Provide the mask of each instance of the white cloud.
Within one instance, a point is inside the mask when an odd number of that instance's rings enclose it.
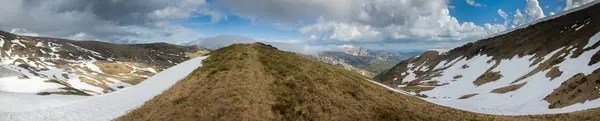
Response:
[[[485,29],[489,31],[490,34],[497,33],[507,30],[507,26],[502,24],[491,24],[488,23],[484,24]]]
[[[525,15],[521,13],[521,12],[518,8],[513,16],[513,26],[512,26],[513,28],[517,26],[520,26],[525,24],[527,20]]]
[[[191,14],[192,13],[198,11],[198,6],[206,5],[206,1],[202,0],[185,0],[175,6],[172,6],[166,7],[162,9],[153,11],[152,14],[153,15],[160,18],[186,18],[190,16]]]
[[[504,25],[507,26],[508,24],[508,22],[509,18],[507,17],[509,17],[507,13],[505,13],[502,9],[498,9],[498,13],[504,20]]]
[[[482,5],[482,4],[474,2],[476,1],[474,0],[466,0],[467,3],[472,6],[481,7]]]
[[[526,7],[525,12],[529,18],[531,23],[531,21],[533,21],[537,20],[541,18],[545,17],[545,16],[541,7],[540,6],[538,1],[536,0],[526,0]]]
[[[502,9],[498,9],[498,13],[502,18],[507,19],[508,19],[508,17],[507,13],[505,13]]]
[[[505,30],[506,27],[499,27],[503,25],[490,25],[486,27],[478,26],[471,22],[466,22],[460,23],[456,18],[449,15],[449,9],[441,9],[434,15],[423,15],[418,17],[410,23],[404,24],[394,24],[383,27],[372,27],[366,24],[361,24],[357,22],[331,21],[324,21],[320,20],[318,23],[301,28],[300,31],[310,36],[310,40],[339,41],[372,42],[376,42],[386,40],[402,41],[413,40],[434,41],[455,40],[476,39],[486,35]]]
[[[566,7],[564,9],[565,11],[570,9],[575,8],[580,6],[591,2],[595,0],[566,0]]]
[[[400,25],[409,24],[415,21],[422,15],[438,16],[440,13],[440,9],[444,9],[448,8],[446,0],[364,0],[220,0],[214,4],[220,5],[228,11],[231,11],[234,15],[238,15],[243,17],[261,21],[275,21],[279,22],[284,21],[296,23],[305,23],[308,21],[313,21],[317,18],[322,18],[327,21],[349,21],[371,26],[376,27],[385,27],[393,24]]]
[[[550,12],[549,15],[555,15],[555,13],[554,12]]]
[[[351,41],[373,41],[380,40],[381,36],[381,32],[372,27],[367,25],[363,25],[355,22],[336,22],[332,21],[326,22],[321,20],[319,23],[301,28],[300,32],[310,35],[310,40],[328,40]]]

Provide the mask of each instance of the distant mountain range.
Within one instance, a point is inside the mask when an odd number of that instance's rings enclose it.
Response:
[[[344,68],[348,70],[356,72],[367,77],[371,77],[382,72],[387,69],[391,68],[395,64],[410,57],[400,53],[381,51],[375,51],[360,47],[356,46],[350,46],[346,45],[340,47],[344,50],[340,52],[332,51],[328,51],[322,52],[312,55],[308,55],[308,57],[318,60],[331,65]]]

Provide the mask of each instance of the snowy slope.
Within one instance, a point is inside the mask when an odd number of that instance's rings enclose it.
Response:
[[[140,106],[146,101],[161,93],[185,77],[194,70],[202,66],[202,60],[208,58],[205,56],[189,60],[163,71],[155,75],[135,86],[121,90],[116,92],[103,95],[84,98],[73,98],[73,96],[62,96],[58,95],[44,96],[32,96],[32,94],[20,93],[12,93],[0,92],[0,117],[0,121],[39,121],[43,120],[48,121],[90,121],[94,120],[101,121],[105,121],[114,119],[126,113],[127,112]],[[27,100],[25,104],[22,100]]]
[[[127,88],[137,84],[165,68],[170,67],[189,59],[208,52],[208,50],[198,47],[186,47],[163,43],[135,44],[116,44],[93,41],[77,41],[55,38],[22,36],[13,34],[8,32],[0,31],[0,73],[5,73],[0,75],[0,91],[19,93],[31,93],[41,95],[76,95],[89,96],[105,94]]]
[[[535,114],[545,114],[564,113],[593,108],[600,107],[600,99],[575,104],[564,108],[552,109],[548,108],[549,103],[543,99],[562,84],[566,80],[578,73],[589,74],[596,69],[600,68],[600,63],[589,66],[585,64],[590,61],[591,56],[600,49],[598,48],[586,52],[577,58],[569,58],[554,67],[559,67],[563,72],[562,76],[556,78],[551,81],[545,75],[549,70],[542,71],[522,81],[515,83],[518,84],[527,83],[518,90],[503,94],[491,93],[492,90],[510,85],[515,80],[533,70],[536,66],[529,67],[530,62],[529,59],[534,56],[515,57],[509,60],[503,60],[497,67],[492,70],[499,71],[503,77],[496,81],[479,86],[473,85],[472,80],[476,80],[477,77],[482,74],[496,62],[488,63],[486,62],[492,58],[484,55],[479,56],[469,60],[464,59],[457,61],[455,65],[469,65],[470,67],[466,69],[459,68],[462,66],[453,66],[443,71],[443,76],[430,79],[440,81],[439,83],[448,83],[447,85],[437,87],[433,90],[421,92],[421,93],[430,97],[424,99],[431,102],[447,106],[470,111],[492,114],[512,115]],[[466,99],[457,99],[462,96],[475,93],[479,94]],[[463,77],[458,79],[452,79],[457,75],[463,75]],[[440,65],[437,69],[444,67]],[[546,58],[550,58],[550,53]]]
[[[401,62],[393,68],[377,76],[378,81],[395,89],[407,91],[414,95],[430,102],[450,107],[479,113],[508,115],[545,114],[565,113],[595,108],[600,108],[600,16],[596,16],[600,9],[600,1],[595,1],[581,7],[567,11],[565,13],[545,18],[528,25],[455,48],[449,51],[429,51],[420,56]]]
[[[436,65],[426,65],[427,61],[420,64],[416,62],[407,64],[407,70],[393,80],[401,80],[402,84],[391,86],[396,86],[400,90],[408,86],[419,87],[436,87],[430,90],[425,89],[418,93],[420,95],[427,95],[423,99],[433,103],[455,108],[469,111],[489,114],[512,115],[541,114],[549,114],[564,113],[600,107],[600,99],[595,99],[582,102],[560,108],[549,108],[550,103],[544,99],[558,88],[566,81],[575,75],[580,73],[587,76],[600,67],[600,63],[588,65],[595,53],[600,51],[599,47],[585,51],[574,59],[575,50],[573,46],[558,48],[543,57],[539,63],[534,63],[535,55],[515,56],[509,59],[503,59],[499,61],[494,61],[493,56],[485,55],[478,55],[468,59],[464,57],[458,57],[453,60],[445,60],[440,62]],[[515,81],[541,66],[543,62],[549,61],[553,57],[564,57],[563,61],[548,68],[555,67],[562,71],[562,75],[552,79],[546,75],[551,69],[544,70],[536,73],[520,81]],[[480,85],[475,85],[473,81],[485,74],[488,69],[492,72],[500,72],[500,79]],[[493,93],[492,90],[519,84],[525,84],[516,90],[505,93]],[[585,47],[589,48],[600,40],[600,32],[597,32],[594,36],[589,39]],[[415,76],[430,69],[439,76],[428,76],[421,74],[421,76]],[[461,97],[470,94],[478,94],[465,99],[460,99]],[[407,93],[409,94],[416,95],[416,93]],[[564,50],[566,53],[559,53]]]

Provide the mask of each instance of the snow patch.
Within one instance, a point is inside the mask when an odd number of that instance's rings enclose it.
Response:
[[[600,32],[597,33],[590,38],[587,44],[584,48],[587,48],[592,46],[600,40]]]
[[[16,39],[15,40],[11,40],[11,42],[19,45],[26,48],[26,45],[23,44],[19,41],[21,40]]]

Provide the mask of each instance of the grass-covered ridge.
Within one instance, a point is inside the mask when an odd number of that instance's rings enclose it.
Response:
[[[367,81],[364,77],[340,68],[333,67],[289,52],[280,51],[275,48],[259,43],[252,44],[237,44],[213,51],[208,59],[204,60],[202,67],[194,71],[185,79],[179,82],[162,94],[147,102],[141,107],[116,120],[255,120],[407,120],[526,120],[561,119],[586,119],[594,116],[581,114],[526,117],[512,117],[478,114],[444,107],[430,103],[417,98],[393,92],[385,88]]]

